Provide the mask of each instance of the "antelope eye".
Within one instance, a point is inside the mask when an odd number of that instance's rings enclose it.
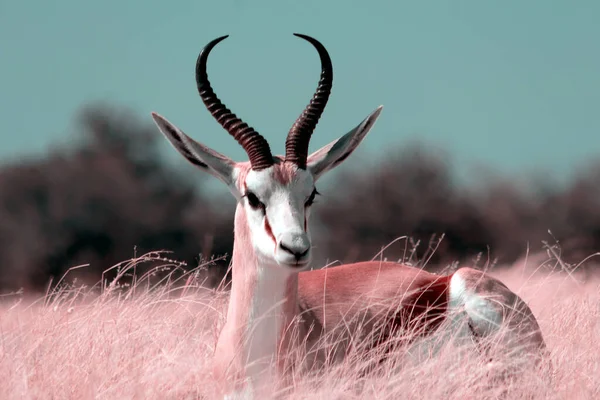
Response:
[[[246,195],[247,201],[251,208],[256,209],[265,209],[265,205],[261,202],[255,194],[251,192],[247,192]]]
[[[314,189],[310,196],[307,200],[305,204],[306,208],[307,207],[311,206],[314,202],[316,195],[320,194],[319,193],[316,189]]]

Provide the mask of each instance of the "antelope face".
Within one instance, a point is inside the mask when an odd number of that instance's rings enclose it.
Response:
[[[244,208],[255,252],[263,264],[274,264],[279,266],[300,269],[307,266],[311,257],[311,241],[308,226],[308,221],[310,209],[317,193],[314,179],[310,171],[299,169],[295,164],[277,160],[274,165],[264,170],[256,171],[249,169],[240,190],[242,198],[240,206]]]
[[[309,211],[317,193],[315,184],[322,175],[344,161],[358,146],[373,126],[381,111],[381,105],[350,132],[308,156],[309,141],[328,100],[332,84],[333,72],[330,57],[321,43],[308,36],[295,34],[311,43],[319,53],[322,69],[318,87],[308,106],[293,125],[287,136],[285,157],[272,155],[268,142],[257,132],[246,124],[222,104],[214,92],[207,77],[206,66],[208,56],[213,47],[228,36],[223,36],[212,41],[200,53],[196,66],[196,77],[198,90],[203,101],[210,112],[225,129],[245,150],[249,158],[249,162],[238,163],[187,136],[184,132],[158,114],[152,113],[153,120],[171,144],[192,164],[216,177],[226,184],[238,201],[237,213],[243,213],[248,226],[249,240],[257,257],[264,264],[299,270],[307,266],[311,257],[311,242],[308,227]]]

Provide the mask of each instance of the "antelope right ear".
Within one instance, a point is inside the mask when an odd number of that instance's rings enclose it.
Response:
[[[231,188],[235,188],[234,179],[234,171],[236,163],[229,158],[192,139],[181,130],[157,113],[153,112],[151,114],[154,121],[160,130],[173,146],[181,154],[191,163],[200,169],[209,173],[219,179]]]
[[[315,181],[326,172],[334,168],[346,159],[358,146],[366,136],[375,123],[382,110],[383,106],[380,106],[366,118],[355,128],[343,136],[325,146],[308,156],[307,163],[307,168],[312,174]]]

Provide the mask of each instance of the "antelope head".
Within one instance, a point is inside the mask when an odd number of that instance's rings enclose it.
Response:
[[[333,72],[331,60],[324,46],[314,38],[305,35],[295,34],[313,45],[319,53],[322,69],[320,80],[316,92],[308,105],[290,129],[286,141],[285,156],[273,156],[265,138],[230,111],[218,98],[211,87],[206,71],[207,59],[211,50],[228,36],[220,37],[209,43],[200,53],[196,65],[196,78],[199,94],[208,110],[222,126],[245,150],[249,158],[248,162],[236,162],[187,136],[183,131],[156,113],[151,113],[155,123],[170,142],[189,162],[219,179],[226,184],[237,200],[236,219],[236,243],[238,239],[238,217],[245,218],[247,226],[246,238],[250,243],[259,263],[296,272],[306,268],[311,260],[311,242],[308,223],[311,206],[318,193],[315,184],[321,176],[341,163],[356,149],[374,124],[381,111],[381,105],[355,128],[343,136],[309,155],[308,150],[310,138],[324,110],[332,88]]]

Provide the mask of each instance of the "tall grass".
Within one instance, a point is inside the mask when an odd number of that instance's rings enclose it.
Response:
[[[4,296],[0,310],[0,399],[214,399],[215,384],[212,379],[210,364],[217,336],[225,318],[227,292],[202,288],[203,268],[187,273],[176,273],[179,269],[175,263],[165,260],[162,266],[135,280],[129,274],[140,264],[162,258],[150,254],[121,265],[117,279],[90,287],[61,283],[44,295],[34,298],[18,293]],[[492,364],[478,356],[460,357],[449,347],[431,358],[399,368],[400,351],[375,369],[367,372],[352,358],[319,374],[296,373],[287,397],[295,399],[454,399],[509,398],[592,399],[600,397],[600,279],[570,271],[555,258],[522,261],[494,274],[527,301],[538,319],[550,351],[553,369],[524,371],[516,377],[499,381]]]

